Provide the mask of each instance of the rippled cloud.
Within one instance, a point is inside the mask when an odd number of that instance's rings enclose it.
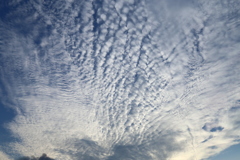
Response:
[[[23,156],[38,156],[45,152],[54,159],[75,160],[122,160],[133,159],[143,160],[166,159],[177,160],[181,157],[187,160],[207,158],[218,153],[226,148],[239,142],[240,127],[239,122],[240,109],[239,96],[240,91],[239,24],[239,2],[233,1],[214,1],[204,2],[188,0],[180,1],[117,0],[93,1],[69,0],[47,1],[38,0],[34,1],[12,1],[4,6],[7,11],[0,18],[0,80],[7,94],[3,94],[2,87],[0,95],[5,106],[15,109],[17,114],[13,120],[6,125],[16,140],[5,146],[1,146],[0,158],[8,155],[12,158]]]

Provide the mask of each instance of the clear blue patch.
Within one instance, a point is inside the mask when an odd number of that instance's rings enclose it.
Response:
[[[12,137],[9,135],[11,135],[10,133],[4,126],[6,123],[11,121],[15,116],[15,115],[14,111],[8,108],[4,107],[4,106],[1,102],[0,105],[0,136],[1,134],[0,139],[0,143],[2,143],[12,141]]]
[[[215,127],[210,130],[210,132],[222,131],[224,128],[220,126],[219,127]]]
[[[12,137],[9,135],[11,135],[9,130],[8,130],[3,126],[7,123],[13,120],[13,119],[16,115],[13,109],[10,109],[10,108],[3,105],[3,98],[6,99],[8,94],[7,95],[7,91],[4,85],[0,81],[0,90],[4,96],[0,97],[0,143],[2,143],[12,141]]]
[[[234,145],[219,153],[219,154],[208,159],[206,160],[239,160],[240,158],[240,144],[236,144],[238,145]]]

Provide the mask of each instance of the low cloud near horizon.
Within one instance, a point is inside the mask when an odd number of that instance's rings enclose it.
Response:
[[[22,157],[16,160],[55,160],[49,157],[44,153],[44,155],[43,153],[41,157],[33,157],[35,156],[27,157]]]

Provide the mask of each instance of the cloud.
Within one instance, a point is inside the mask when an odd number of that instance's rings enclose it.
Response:
[[[29,157],[24,157],[17,159],[20,160],[55,160],[49,157],[45,154],[44,154],[40,157],[33,157],[35,156]]]
[[[158,137],[151,140],[150,141],[150,137],[145,143],[137,144],[131,143],[133,144],[124,144],[120,145],[118,144],[114,145],[109,149],[110,148],[105,148],[101,146],[96,142],[86,139],[77,140],[77,139],[70,140],[68,143],[73,145],[75,147],[73,149],[68,151],[60,149],[58,150],[63,154],[69,155],[69,156],[73,160],[83,159],[84,160],[102,160],[100,159],[113,160],[131,159],[133,160],[137,159],[142,160],[149,159],[165,159],[175,152],[179,151],[184,146],[180,142],[176,142],[175,137],[176,139],[176,135],[169,131],[169,134],[165,135],[158,135]]]
[[[36,156],[46,153],[55,159],[65,160],[78,159],[108,160],[117,159],[167,159],[176,160],[183,158],[187,160],[206,158],[219,152],[236,142],[239,138],[239,114],[238,110],[239,86],[239,45],[235,34],[238,30],[237,25],[226,18],[229,13],[227,7],[218,2],[176,1],[113,1],[109,0],[98,4],[92,1],[73,1],[69,2],[61,1],[56,2],[28,1],[20,3],[9,17],[13,21],[1,21],[0,34],[7,38],[1,39],[0,80],[6,87],[5,104],[15,110],[17,115],[7,126],[17,140],[8,144],[19,155],[31,155]],[[21,22],[22,27],[14,27]],[[235,12],[239,8],[230,8]]]
[[[0,152],[0,159],[5,160],[12,160],[8,155],[1,151]]]
[[[128,159],[134,160],[137,159],[141,160],[150,159],[148,160],[155,159],[166,159],[176,152],[180,150],[183,147],[181,143],[177,143],[175,140],[175,137],[173,137],[165,135],[166,136],[159,137],[158,139],[154,139],[154,141],[148,141],[147,144],[133,145],[118,145],[114,147],[113,151],[114,151],[113,155],[108,157],[107,160],[112,160],[117,159],[115,160]]]

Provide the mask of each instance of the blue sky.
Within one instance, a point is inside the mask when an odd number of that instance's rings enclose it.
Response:
[[[6,142],[10,142],[11,140],[10,131],[5,128],[4,125],[9,122],[12,121],[15,115],[14,111],[12,109],[5,107],[0,101],[0,136],[1,134],[0,138],[0,141],[1,143]]]
[[[240,144],[236,144],[238,145],[234,145],[230,147],[216,155],[211,158],[208,159],[211,160],[239,160],[240,154]]]
[[[1,78],[0,83],[0,136],[0,142],[10,142],[11,140],[10,131],[6,129],[6,123],[7,123],[13,120],[13,119],[16,115],[16,114],[13,108],[8,107],[10,106],[6,106],[2,103],[9,104],[9,103],[11,100],[8,98],[9,94],[8,89],[7,91],[7,87],[3,82]],[[4,74],[1,70],[0,76],[1,74],[1,77],[5,75]],[[0,65],[1,68],[4,66]]]

